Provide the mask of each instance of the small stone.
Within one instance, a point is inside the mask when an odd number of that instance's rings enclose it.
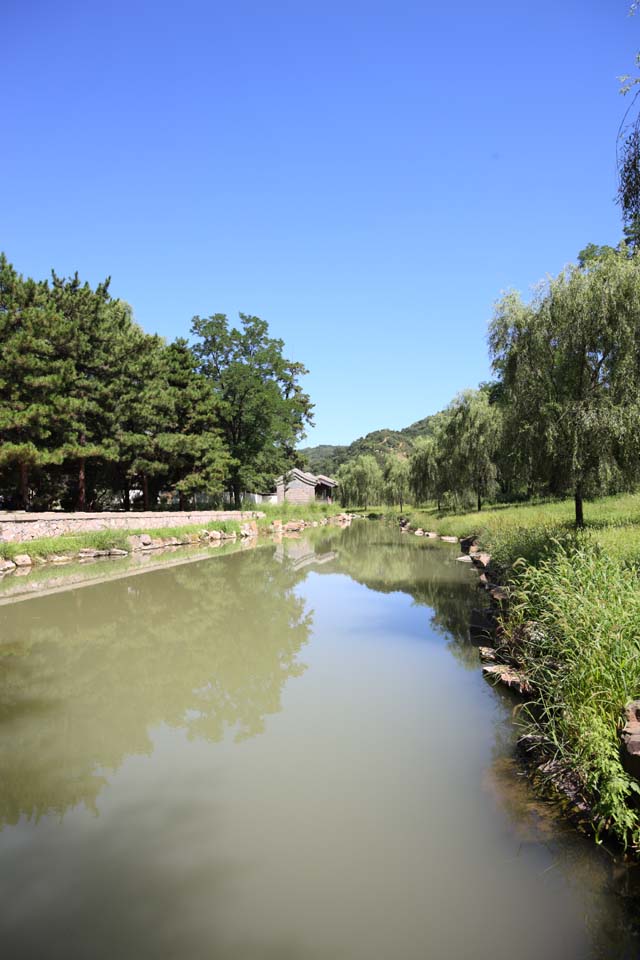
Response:
[[[478,649],[479,656],[481,661],[490,663],[494,663],[496,660],[496,656],[497,656],[495,648],[490,647],[486,646],[479,646]]]
[[[32,560],[28,554],[19,554],[14,557],[14,562],[17,567],[27,567],[32,565]]]
[[[108,553],[112,557],[119,557],[128,556],[128,552],[124,550],[117,548],[111,548]]]
[[[504,587],[498,586],[490,589],[489,594],[492,600],[498,604],[502,604],[506,602],[509,598],[509,593]]]
[[[484,676],[502,684],[520,694],[526,694],[530,693],[530,687],[525,677],[509,666],[504,664],[487,664],[482,667],[482,672]]]
[[[139,539],[141,546],[150,546],[152,543],[152,539],[150,535],[145,533],[145,534],[140,535]]]
[[[216,530],[211,530],[209,533],[209,539],[212,541],[219,541],[222,539],[222,535],[220,531]]]
[[[473,536],[461,538],[460,542],[461,548],[464,553],[469,553],[471,549],[476,543],[476,538]]]
[[[415,536],[418,536],[423,537],[424,535],[424,530],[420,528],[415,531]]]
[[[78,557],[82,559],[93,558],[99,556],[98,550],[94,548],[82,548],[78,553]]]
[[[463,555],[456,558],[457,562],[468,563],[472,563],[471,558],[467,555]]]
[[[284,530],[290,532],[296,532],[304,528],[304,522],[299,520],[291,520],[284,524]]]
[[[640,701],[636,700],[628,703],[625,708],[625,718],[626,722],[621,732],[622,752],[621,758],[623,767],[631,776],[640,779]]]
[[[0,560],[0,573],[6,573],[11,571],[16,568],[16,564],[12,561],[7,559],[8,560]]]
[[[439,537],[438,536],[437,532],[433,531],[429,531],[425,533],[425,536],[431,539],[436,539]]]
[[[443,535],[444,536],[440,536],[440,540],[444,542],[453,543],[458,543],[458,538],[453,536]]]
[[[491,555],[485,552],[478,552],[473,555],[473,562],[478,566],[485,569],[489,566],[491,561]]]

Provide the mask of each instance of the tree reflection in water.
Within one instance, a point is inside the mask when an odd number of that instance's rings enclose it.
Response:
[[[456,561],[460,550],[439,542],[400,533],[397,527],[389,523],[357,520],[345,531],[323,528],[312,537],[316,551],[320,556],[334,550],[337,554],[334,562],[323,565],[319,572],[342,572],[371,589],[383,593],[402,592],[411,596],[416,603],[431,608],[430,622],[433,629],[452,640],[452,652],[464,662],[477,666],[477,650],[468,643],[471,609],[481,603],[475,590],[476,578],[467,565]]]
[[[82,801],[92,809],[106,779],[100,771],[115,770],[127,755],[152,753],[149,729],[161,723],[186,729],[189,736],[218,741],[230,727],[239,740],[262,732],[265,716],[281,710],[281,694],[288,679],[302,674],[304,666],[297,657],[310,632],[312,617],[294,588],[306,573],[295,571],[292,563],[274,563],[272,546],[215,560],[196,563],[12,605],[3,608],[3,644],[0,648],[0,823],[16,823],[20,815],[37,818],[47,812],[61,813]]]

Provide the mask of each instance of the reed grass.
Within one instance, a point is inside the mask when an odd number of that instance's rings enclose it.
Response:
[[[505,626],[508,641],[532,685],[535,697],[521,715],[530,732],[535,734],[548,756],[578,777],[593,807],[599,830],[608,830],[625,844],[640,852],[640,817],[632,802],[640,793],[640,784],[623,770],[620,758],[619,732],[625,703],[640,696],[640,586],[636,569],[590,542],[570,546],[557,544],[554,553],[536,565],[524,562],[517,566],[513,580],[514,599]]]

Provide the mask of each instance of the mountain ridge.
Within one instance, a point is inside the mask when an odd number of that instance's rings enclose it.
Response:
[[[384,428],[369,433],[355,440],[350,445],[341,445],[323,444],[300,448],[298,452],[304,459],[305,467],[315,473],[320,473],[330,476],[343,464],[359,456],[369,454],[375,456],[381,466],[388,453],[394,453],[400,456],[410,456],[416,437],[427,436],[432,432],[432,425],[437,413],[423,418],[399,430]]]

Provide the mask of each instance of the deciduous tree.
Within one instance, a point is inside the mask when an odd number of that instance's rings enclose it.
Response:
[[[576,525],[584,525],[583,498],[597,490],[603,474],[614,469],[620,480],[630,483],[637,478],[639,461],[640,387],[640,255],[614,251],[581,267],[569,267],[557,277],[542,283],[531,305],[524,305],[516,294],[507,294],[497,305],[490,331],[490,346],[495,370],[503,380],[512,436],[537,477],[550,484],[554,492],[573,491]]]
[[[257,317],[240,314],[241,328],[231,327],[225,315],[216,314],[207,318],[193,317],[192,332],[196,338],[194,348],[199,370],[208,380],[214,395],[220,429],[230,455],[229,468],[229,485],[237,509],[241,506],[242,492],[257,485],[270,487],[276,475],[297,464],[299,458],[295,448],[307,424],[312,422],[310,397],[302,390],[300,379],[307,371],[301,363],[290,361],[283,356],[284,341],[269,337],[267,323]]]

